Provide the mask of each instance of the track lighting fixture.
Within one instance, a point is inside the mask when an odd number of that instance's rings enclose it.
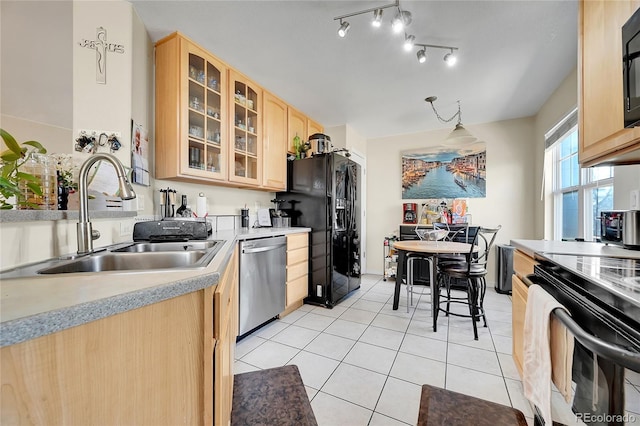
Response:
[[[393,3],[338,16],[333,19],[339,21],[340,26],[338,30],[338,35],[344,39],[351,25],[343,19],[350,17],[373,12],[372,26],[377,27],[381,27],[383,13],[383,9],[390,8],[395,8],[397,12],[392,21],[392,28],[394,32],[401,33],[412,21],[412,14],[408,11],[400,9],[399,0],[395,0]],[[427,59],[426,48],[441,49],[450,51],[443,58],[449,67],[454,66],[457,60],[454,50],[458,50],[458,47],[425,44],[415,43],[415,35],[410,35],[405,31],[405,36],[403,46],[406,51],[411,51],[416,46],[420,47],[417,53],[417,59],[419,63],[424,63]]]
[[[350,24],[346,21],[342,22],[344,21],[340,20],[340,24],[341,24],[338,30],[338,35],[343,38],[345,37],[347,33],[350,28]]]
[[[392,22],[392,29],[394,33],[399,33],[403,31],[412,22],[412,18],[411,13],[407,11],[403,11],[398,8],[398,12],[394,18]]]
[[[448,50],[451,51],[444,56],[444,60],[450,67],[456,64],[457,58],[454,53],[454,50],[458,50],[458,48],[449,46],[445,46],[415,43],[415,46],[418,46],[422,48],[418,53],[417,59],[419,63],[424,63],[426,60],[426,48],[441,49]]]
[[[415,36],[411,35],[406,35],[405,33],[404,49],[407,51],[411,51],[413,48],[415,41]]]
[[[447,119],[442,118],[437,111],[433,103],[437,100],[437,96],[430,96],[425,99],[426,102],[430,103],[433,110],[438,120],[443,123],[451,122],[454,118],[458,118],[455,128],[446,138],[443,143],[447,145],[460,145],[472,143],[477,141],[477,138],[473,136],[470,132],[463,127],[461,120],[461,113],[460,100],[457,101],[458,106],[458,110],[451,118]]]
[[[455,65],[457,61],[457,58],[453,52],[453,49],[451,49],[451,50],[449,53],[445,54],[444,59],[444,60],[450,68],[451,67]]]
[[[378,28],[381,26],[382,20],[383,10],[381,9],[376,9],[374,12],[374,17],[372,22],[372,26]]]
[[[424,47],[417,52],[418,63],[422,63],[426,62],[427,58],[426,53]]]

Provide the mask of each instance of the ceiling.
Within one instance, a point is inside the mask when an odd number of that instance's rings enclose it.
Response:
[[[182,32],[221,59],[288,103],[327,127],[346,124],[363,137],[372,138],[411,133],[453,126],[439,122],[424,99],[428,96],[437,96],[436,107],[441,116],[449,119],[457,110],[456,100],[461,101],[463,123],[468,125],[535,115],[546,100],[577,65],[577,2],[573,0],[551,1],[530,0],[508,1],[400,1],[401,8],[412,13],[413,21],[406,33],[415,35],[417,43],[453,46],[458,47],[458,62],[454,68],[448,68],[442,59],[447,51],[427,49],[427,63],[419,64],[416,59],[417,47],[409,53],[402,49],[403,35],[390,32],[390,21],[395,12],[393,8],[384,9],[383,26],[375,30],[370,24],[373,13],[346,18],[352,24],[346,38],[337,36],[338,23],[333,17],[392,3],[393,1],[178,1],[130,0],[154,42],[176,30]]]

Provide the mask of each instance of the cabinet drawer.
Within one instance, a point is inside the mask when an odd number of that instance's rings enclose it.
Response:
[[[520,277],[524,277],[534,272],[534,266],[538,263],[534,259],[518,250],[515,250],[513,260],[513,267],[514,273]]]
[[[291,250],[300,248],[304,247],[308,247],[308,233],[300,233],[298,234],[293,234],[287,235],[287,250]]]
[[[286,279],[288,283],[304,275],[308,275],[308,264],[307,260],[302,262],[296,263],[292,265],[287,266],[287,277]]]
[[[291,265],[302,262],[308,260],[308,247],[298,248],[299,249],[291,250],[287,251],[287,265]]]
[[[303,299],[308,296],[308,275],[304,275],[292,281],[287,283],[286,296],[286,304],[289,305],[294,302]]]

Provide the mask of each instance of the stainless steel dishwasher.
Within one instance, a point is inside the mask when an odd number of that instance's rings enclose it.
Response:
[[[285,310],[286,292],[286,236],[240,241],[239,318],[239,334],[242,338],[245,334],[268,321]]]

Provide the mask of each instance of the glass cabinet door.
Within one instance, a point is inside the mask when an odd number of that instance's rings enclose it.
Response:
[[[222,123],[225,118],[224,94],[221,90],[224,86],[225,70],[221,65],[194,53],[189,52],[188,65],[188,169],[193,170],[200,170],[221,175],[224,173],[225,155],[226,151],[223,144],[224,132]]]
[[[231,88],[234,92],[231,110],[233,117],[232,132],[233,144],[229,178],[234,181],[252,183],[259,183],[260,177],[260,164],[259,159],[260,155],[261,113],[261,91],[254,84],[242,79],[238,75],[231,73]]]

